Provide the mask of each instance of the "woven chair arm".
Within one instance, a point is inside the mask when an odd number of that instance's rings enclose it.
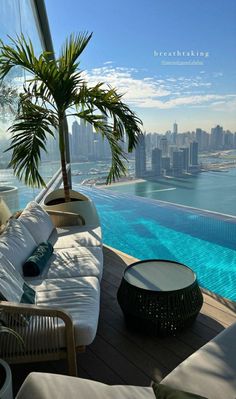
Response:
[[[17,331],[26,342],[31,338],[26,334],[33,334],[34,329],[36,336],[40,337],[40,331],[44,331],[47,337],[49,336],[52,326],[55,321],[60,319],[64,322],[65,334],[65,345],[67,354],[69,370],[69,375],[76,375],[77,371],[76,362],[76,351],[73,320],[70,315],[66,312],[60,309],[47,307],[42,307],[30,304],[19,304],[11,302],[0,301],[0,320],[1,318],[1,313],[4,314],[7,327]],[[29,324],[29,328],[19,325],[19,322],[25,317],[26,321],[28,317],[32,317],[33,323]],[[55,341],[53,337],[53,344],[57,345]],[[57,329],[53,331],[56,335]],[[37,338],[34,345],[37,345]]]
[[[55,317],[56,317],[63,320],[66,325],[69,325],[73,327],[73,322],[71,316],[66,312],[60,309],[47,307],[42,307],[35,305],[31,304],[27,304],[11,302],[0,301],[0,313],[3,309],[4,312],[9,313],[14,313],[18,312],[22,314],[23,315],[27,314],[28,315]]]
[[[55,227],[72,226],[77,225],[82,226],[80,225],[85,225],[85,221],[83,217],[79,214],[71,212],[67,212],[55,210],[47,210],[47,212],[50,216],[52,220]]]

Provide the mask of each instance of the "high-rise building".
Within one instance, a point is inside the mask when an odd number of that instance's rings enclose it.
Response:
[[[175,145],[170,145],[169,148],[169,155],[172,162],[173,158],[173,153],[174,151],[178,151],[178,147]]]
[[[173,124],[173,129],[172,140],[172,144],[175,144],[173,145],[177,144],[178,127],[178,126],[176,122]]]
[[[145,139],[145,135],[141,135],[139,138],[139,141],[136,147],[135,152],[135,176],[139,178],[142,177],[144,177],[146,173],[146,158]]]
[[[199,128],[197,128],[196,131],[196,140],[198,143],[198,144],[199,151],[205,151],[209,149],[210,137],[210,135],[206,132]]]
[[[184,158],[183,151],[174,151],[173,154],[173,161],[172,165],[173,171],[173,175],[176,176],[182,175],[184,167]]]
[[[146,134],[145,138],[146,154],[147,158],[150,158],[151,156],[153,145],[153,134],[149,133],[147,134]]]
[[[168,155],[168,141],[166,137],[162,137],[160,140],[159,147],[162,151],[162,155],[163,157],[167,157]]]
[[[186,172],[188,172],[189,168],[190,157],[189,154],[189,147],[183,147],[179,149],[183,152],[183,170]]]
[[[153,133],[151,136],[152,136],[151,139],[151,149],[153,149],[157,147],[158,147],[158,135],[157,133]]]
[[[80,123],[81,129],[81,135],[82,133],[85,139],[86,151],[87,158],[90,160],[93,160],[94,158],[94,138],[93,129],[91,124],[87,123],[83,120],[81,120],[81,125]]]
[[[233,133],[231,133],[228,129],[224,134],[224,147],[225,149],[229,149],[233,148],[234,144],[234,137]]]
[[[170,157],[162,157],[161,160],[161,165],[162,171],[163,169],[165,173],[168,173],[170,170]]]
[[[178,124],[175,122],[173,125],[173,133],[177,135],[178,133]]]
[[[198,166],[198,142],[194,141],[195,142],[190,143],[190,165],[196,166],[197,164]]]
[[[233,147],[236,148],[236,131],[234,134]]]
[[[72,125],[72,130],[71,145],[72,143],[71,152],[71,158],[73,162],[75,162],[79,160],[79,156],[80,140],[79,134],[80,126],[77,121],[74,121]]]
[[[223,127],[222,127],[218,125],[216,127],[211,129],[211,137],[210,142],[212,150],[213,149],[221,149],[223,148],[224,138]]]
[[[155,176],[160,176],[161,174],[162,169],[161,169],[162,151],[161,149],[157,148],[156,148],[152,150],[152,174]]]

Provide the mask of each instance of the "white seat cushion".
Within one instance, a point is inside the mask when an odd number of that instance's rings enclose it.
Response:
[[[66,398],[71,399],[156,399],[152,387],[140,387],[124,385],[122,386],[118,385],[110,386],[94,381],[79,378],[53,374],[41,373],[31,373],[27,378],[21,388],[16,398],[17,399],[53,399],[51,398],[64,399]]]
[[[100,304],[100,285],[98,279],[95,277],[76,277],[78,278],[54,279],[45,280],[37,285],[37,280],[32,281],[31,285],[36,291],[36,304],[40,306],[51,307],[64,310],[71,315],[75,329],[75,334],[76,346],[89,345],[95,338],[97,328]],[[61,347],[65,347],[64,327],[63,322],[59,324],[60,343]]]
[[[103,252],[101,247],[79,247],[75,248],[73,247],[70,249],[63,249],[55,250],[50,259],[47,266],[43,272],[41,277],[49,279],[56,278],[62,278],[86,276],[96,276],[100,281],[102,277],[103,263]]]
[[[70,226],[66,227],[54,229],[49,239],[49,240],[55,249],[72,248],[70,247],[86,246],[90,247],[95,246],[102,246],[101,233],[101,227],[84,226],[78,227],[80,226]]]
[[[21,276],[15,269],[9,260],[0,253],[0,299],[4,300],[6,299],[7,301],[19,303],[24,292],[23,288],[24,282],[23,278]]]
[[[22,275],[22,266],[26,259],[30,256],[37,246],[35,241],[30,233],[26,228],[19,220],[15,219],[11,219],[8,224],[6,228],[0,237],[0,250],[1,254],[5,256],[12,264],[18,272]]]
[[[50,217],[44,209],[36,202],[32,201],[26,207],[23,211],[19,219],[24,225],[33,237],[38,245],[43,242],[47,241],[54,228],[54,226]]]
[[[209,342],[183,362],[165,378],[160,382],[174,388],[201,395],[210,399],[220,399],[224,398],[231,399],[235,399],[236,395],[236,323],[225,330],[212,340]]]

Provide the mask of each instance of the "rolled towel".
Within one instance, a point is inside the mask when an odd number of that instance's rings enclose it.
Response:
[[[26,277],[33,277],[38,276],[42,272],[46,265],[49,259],[53,252],[53,247],[51,243],[49,242],[43,242],[35,249],[31,255],[26,261],[23,266],[23,275]]]

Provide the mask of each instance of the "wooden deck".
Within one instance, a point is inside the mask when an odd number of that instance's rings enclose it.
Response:
[[[204,292],[204,305],[196,321],[192,327],[174,337],[161,338],[149,337],[140,333],[131,332],[125,327],[123,316],[116,299],[116,295],[124,268],[136,259],[108,247],[104,247],[104,273],[101,288],[101,308],[100,319],[96,339],[86,351],[78,356],[79,376],[111,384],[120,384],[149,385],[152,380],[159,381],[171,371],[182,361],[232,323],[236,321],[236,303],[230,302],[211,293]],[[22,365],[16,365],[12,366],[14,386],[14,391],[16,392],[27,374],[32,371],[40,371],[61,373],[66,374],[66,364],[64,361]]]

